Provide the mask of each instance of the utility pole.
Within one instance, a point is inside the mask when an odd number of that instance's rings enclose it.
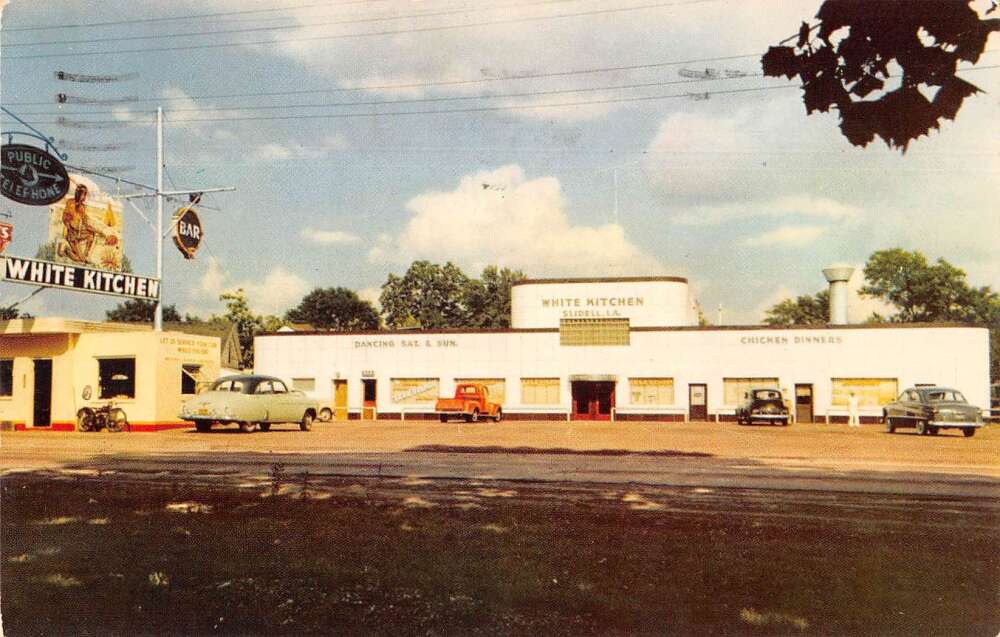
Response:
[[[162,297],[164,288],[163,283],[163,242],[165,235],[163,228],[163,200],[168,197],[198,193],[223,192],[234,191],[235,187],[230,187],[168,191],[163,191],[163,175],[165,163],[164,156],[163,129],[163,114],[162,107],[158,107],[156,125],[156,183],[154,192],[125,196],[126,200],[135,198],[156,197],[156,206],[157,216],[155,228],[156,238],[156,277],[160,282],[160,296],[157,300],[154,313],[154,331],[162,331]],[[174,228],[172,223],[168,232]]]

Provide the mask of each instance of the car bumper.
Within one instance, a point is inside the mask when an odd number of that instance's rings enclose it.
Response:
[[[750,418],[756,420],[787,420],[790,416],[787,414],[759,414],[755,413],[750,415]]]
[[[983,427],[983,423],[979,422],[942,421],[931,421],[927,424],[934,427],[945,428],[979,428]]]

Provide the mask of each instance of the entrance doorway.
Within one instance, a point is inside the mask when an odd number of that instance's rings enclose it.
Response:
[[[708,417],[707,408],[707,384],[689,384],[689,421],[706,421]]]
[[[571,381],[571,388],[573,407],[572,418],[580,420],[610,420],[612,408],[615,404],[615,383],[610,381]]]
[[[334,380],[334,420],[348,420],[347,400],[348,394],[347,380]]]
[[[795,419],[797,423],[810,423],[814,422],[813,402],[813,384],[795,384]]]
[[[33,427],[47,427],[51,425],[52,372],[52,361],[48,359],[35,359],[34,364],[34,385]]]
[[[376,390],[376,379],[362,379],[363,391],[363,403],[361,416],[363,420],[373,420],[377,417],[376,406],[377,393]]]

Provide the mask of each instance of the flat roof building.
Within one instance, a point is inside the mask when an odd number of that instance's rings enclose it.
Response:
[[[934,383],[960,388],[974,405],[989,406],[988,330],[977,326],[904,324],[834,325],[819,327],[699,327],[697,310],[685,279],[676,277],[630,277],[599,279],[543,279],[518,282],[511,290],[512,328],[499,330],[405,330],[361,333],[291,332],[260,335],[255,339],[256,372],[282,377],[324,403],[337,418],[411,419],[432,417],[437,397],[452,394],[456,382],[484,382],[510,419],[694,420],[731,420],[745,392],[756,387],[782,388],[798,422],[846,421],[849,392],[859,395],[862,419],[872,421],[881,417],[881,406],[915,383]]]
[[[200,384],[213,380],[220,375],[220,338],[174,331],[154,332],[150,325],[83,321],[55,318],[0,320],[0,425],[7,429],[75,430],[78,411],[84,407],[97,407],[112,400],[127,413],[132,432],[191,426],[178,418],[182,401],[197,391]]]

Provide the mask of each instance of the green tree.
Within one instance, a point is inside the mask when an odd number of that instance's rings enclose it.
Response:
[[[30,314],[19,311],[16,305],[10,305],[12,306],[0,307],[0,321],[12,320],[20,318],[24,319],[33,318]]]
[[[806,114],[838,110],[842,134],[854,145],[865,146],[879,135],[889,147],[905,151],[909,142],[939,127],[941,119],[954,119],[966,98],[982,91],[976,86],[955,76],[960,61],[977,64],[991,33],[1000,29],[1000,20],[981,18],[967,0],[878,0],[825,0],[819,9],[815,26],[802,22],[798,34],[770,48],[761,60],[765,76],[800,77]],[[795,46],[783,46],[795,38]]]
[[[221,294],[219,300],[225,302],[227,311],[224,315],[211,317],[210,321],[225,321],[234,325],[237,331],[242,352],[241,368],[248,369],[253,368],[254,360],[253,338],[257,334],[263,332],[272,332],[280,328],[284,323],[280,318],[273,316],[263,316],[254,314],[250,307],[243,289]]]
[[[334,288],[317,288],[307,294],[298,305],[285,314],[285,321],[310,323],[320,329],[348,331],[377,330],[380,325],[380,318],[370,302],[361,299],[354,291],[341,287]]]
[[[418,327],[427,329],[466,327],[468,313],[465,304],[465,293],[470,280],[459,268],[450,262],[443,266],[422,260],[413,262],[402,278],[391,273],[382,288],[380,300],[387,325],[392,328],[407,327]]]
[[[780,326],[797,325],[826,325],[830,322],[829,305],[829,290],[823,290],[813,295],[800,295],[795,300],[786,299],[776,304],[766,311],[766,316],[763,322],[768,325]]]
[[[976,288],[968,285],[965,272],[940,258],[931,265],[922,253],[895,248],[874,252],[864,267],[866,282],[860,293],[887,301],[897,308],[897,313],[886,318],[892,322],[967,322],[986,326],[990,329],[991,379],[995,382],[1000,381],[1000,295],[988,286]]]
[[[522,271],[490,265],[484,269],[479,279],[471,279],[466,286],[464,302],[466,313],[465,326],[479,328],[503,328],[510,327],[511,306],[510,302],[512,284],[526,278]]]
[[[111,310],[106,311],[106,320],[111,321],[134,323],[150,323],[154,322],[155,302],[138,299],[128,299]],[[164,305],[163,310],[163,322],[180,322],[182,318],[174,305]]]

